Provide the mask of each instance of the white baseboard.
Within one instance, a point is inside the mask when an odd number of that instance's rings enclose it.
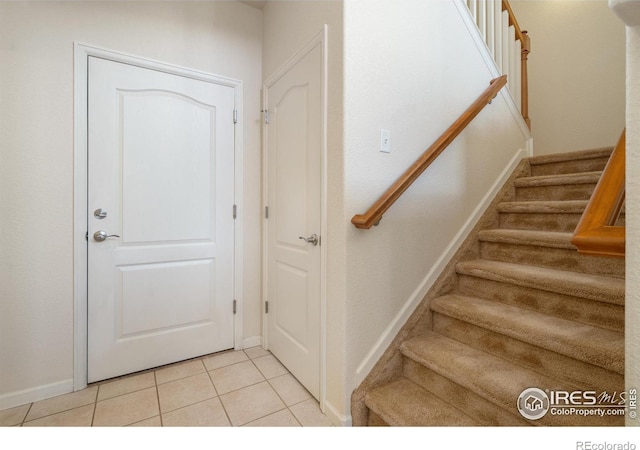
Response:
[[[527,148],[518,150],[506,166],[465,223],[446,248],[437,261],[388,326],[357,368],[355,375],[355,387],[359,385],[369,373],[415,310],[474,227],[477,223],[522,159],[530,155],[530,142],[527,142]]]
[[[73,392],[74,388],[73,378],[66,380],[23,390],[1,395],[0,398],[0,410],[3,410],[42,400],[64,394]]]
[[[324,413],[329,419],[333,425],[337,426],[346,427],[350,427],[352,424],[352,417],[349,415],[345,415],[341,414],[335,406],[330,403],[327,400],[324,404]]]
[[[257,346],[262,346],[262,337],[260,336],[254,336],[252,337],[248,337],[243,339],[242,344],[243,345],[243,349],[245,349]]]

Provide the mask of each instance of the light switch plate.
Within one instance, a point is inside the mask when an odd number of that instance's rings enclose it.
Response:
[[[390,130],[382,129],[381,128],[380,139],[380,150],[381,152],[390,153],[391,151],[391,134]]]

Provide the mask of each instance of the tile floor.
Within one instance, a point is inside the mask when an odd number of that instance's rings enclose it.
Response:
[[[92,426],[162,426],[167,427],[204,426],[331,426],[330,421],[320,410],[317,402],[273,355],[259,346],[241,351],[230,351],[207,356],[91,385],[84,390],[0,411],[0,426],[59,426],[87,427]]]

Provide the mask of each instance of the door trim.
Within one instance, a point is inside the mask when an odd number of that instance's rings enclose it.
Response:
[[[274,73],[263,82],[263,108],[268,108],[268,88],[272,86],[315,47],[320,46],[322,51],[321,98],[321,133],[322,137],[321,148],[321,202],[320,209],[321,225],[320,272],[320,342],[319,349],[320,357],[319,366],[320,374],[319,398],[320,408],[324,413],[326,398],[326,341],[327,279],[328,258],[327,247],[328,240],[327,199],[327,166],[328,162],[327,147],[327,110],[328,51],[328,27],[325,23],[322,29],[294,54]],[[268,350],[268,335],[267,322],[268,318],[264,306],[267,301],[268,276],[267,272],[268,264],[268,219],[263,215],[263,262],[262,285],[262,301],[263,345]],[[268,204],[268,145],[265,132],[263,135],[262,154],[263,160],[263,212]]]
[[[87,228],[87,197],[88,179],[87,175],[88,147],[87,142],[88,94],[88,58],[92,56],[154,70],[230,87],[234,89],[235,99],[235,108],[238,112],[238,117],[234,132],[235,153],[234,158],[235,173],[234,202],[237,206],[236,217],[234,225],[234,299],[238,302],[234,318],[234,346],[236,350],[241,349],[243,340],[243,235],[243,210],[241,201],[243,197],[243,122],[242,118],[243,92],[242,81],[118,52],[99,48],[75,42],[74,47],[74,217],[73,229],[74,281],[74,361],[73,382],[74,392],[87,387],[88,351],[87,339],[88,287],[88,246],[86,238]]]

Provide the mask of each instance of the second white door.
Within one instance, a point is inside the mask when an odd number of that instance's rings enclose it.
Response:
[[[323,40],[319,37],[295,56],[292,61],[265,84],[265,104],[268,124],[265,128],[267,169],[267,241],[266,294],[268,305],[266,337],[269,349],[307,389],[317,399],[320,394],[320,323],[321,277],[321,221],[323,157]]]
[[[234,347],[233,295],[234,291],[234,87],[94,57],[88,57],[88,202],[87,208],[88,268],[88,382],[96,381]]]

